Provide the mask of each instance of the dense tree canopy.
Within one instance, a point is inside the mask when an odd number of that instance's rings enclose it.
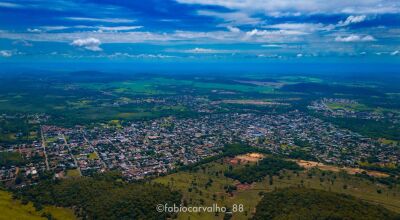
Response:
[[[166,213],[161,213],[156,211],[156,204],[180,204],[181,198],[180,193],[173,191],[162,185],[146,183],[125,183],[119,180],[113,180],[112,178],[96,177],[82,177],[84,178],[70,179],[59,181],[44,181],[35,186],[24,189],[18,192],[19,196],[26,200],[33,201],[37,207],[46,204],[67,207],[71,207],[75,209],[77,216],[89,219],[165,219],[171,216]]]
[[[257,181],[261,181],[265,176],[270,175],[277,175],[280,171],[284,169],[291,170],[299,170],[302,168],[294,162],[272,157],[267,157],[262,160],[255,165],[252,165],[241,168],[235,169],[225,172],[225,176],[238,180],[243,183],[251,183]]]

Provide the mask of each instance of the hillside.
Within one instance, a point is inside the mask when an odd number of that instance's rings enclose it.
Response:
[[[329,192],[320,190],[301,188],[287,188],[268,193],[265,193],[262,199],[256,208],[256,212],[253,218],[255,220],[260,220],[269,219],[273,220],[284,219],[295,219],[299,220],[314,219],[358,219],[362,220],[375,219],[399,219],[399,215],[380,206],[372,205],[348,195]]]
[[[181,192],[183,197],[183,201],[190,206],[209,206],[216,203],[220,206],[231,207],[236,204],[241,204],[244,208],[243,212],[237,212],[233,214],[232,219],[247,219],[252,218],[255,212],[255,208],[262,199],[262,194],[272,192],[277,189],[282,189],[296,187],[301,187],[349,195],[362,200],[371,204],[378,204],[393,212],[400,213],[400,187],[396,185],[390,187],[376,182],[343,172],[322,171],[315,168],[302,170],[281,170],[271,176],[267,175],[262,179],[251,184],[242,183],[238,180],[233,179],[229,177],[231,173],[239,174],[246,173],[241,171],[249,169],[253,167],[257,168],[256,162],[247,162],[243,160],[244,156],[238,156],[234,157],[227,157],[211,162],[203,164],[189,170],[181,171],[162,177],[155,179],[154,182],[163,184]],[[224,219],[224,213],[179,213],[178,219],[186,220],[190,218],[191,220],[200,219]],[[241,162],[237,163],[239,158],[241,158]],[[270,157],[266,154],[266,158]]]

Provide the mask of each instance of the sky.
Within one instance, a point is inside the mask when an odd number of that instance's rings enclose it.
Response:
[[[331,65],[338,63],[354,63],[360,66],[376,64],[375,69],[385,69],[385,65],[400,65],[400,1],[396,0],[218,0],[148,0],[144,1],[126,0],[0,0],[0,62],[2,66],[29,63],[75,63],[79,62],[117,64],[134,64],[150,66],[155,63],[191,65],[212,64],[250,64],[260,65],[294,63],[327,63]]]

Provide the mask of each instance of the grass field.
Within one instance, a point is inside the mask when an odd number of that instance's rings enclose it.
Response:
[[[67,170],[66,175],[68,177],[79,177],[80,175],[79,176],[79,171],[76,169],[70,169],[72,170]]]
[[[88,157],[90,160],[95,160],[99,159],[98,155],[94,152],[93,152],[89,154]]]
[[[335,110],[340,109],[358,111],[369,111],[374,109],[368,107],[365,105],[357,103],[352,104],[338,103],[328,103],[327,105],[330,109]]]
[[[44,207],[42,211],[36,211],[31,202],[25,205],[20,202],[12,199],[11,193],[0,190],[0,220],[10,220],[14,219],[23,220],[45,220],[46,218],[41,215],[45,213],[50,213],[55,219],[62,220],[73,220],[77,218],[74,215],[72,210],[64,208],[49,206]]]
[[[221,206],[231,207],[235,204],[244,206],[244,211],[240,213],[234,213],[233,219],[247,219],[251,217],[257,204],[261,199],[260,192],[269,192],[277,188],[288,187],[302,187],[318,189],[335,192],[349,194],[369,202],[381,205],[389,209],[400,213],[400,187],[390,189],[382,185],[372,183],[364,179],[343,173],[337,173],[317,170],[313,169],[300,172],[297,174],[290,171],[283,172],[280,176],[274,176],[271,185],[268,177],[262,181],[248,185],[238,185],[238,189],[231,195],[223,188],[229,185],[237,185],[238,183],[231,179],[224,176],[223,172],[227,170],[229,166],[226,162],[213,162],[194,172],[180,172],[163,177],[158,178],[153,181],[171,186],[173,188],[182,191],[184,199],[191,206],[210,206],[215,203]],[[177,219],[223,219],[223,214],[216,215],[215,213],[180,213]],[[212,179],[212,184],[206,188],[206,185]]]

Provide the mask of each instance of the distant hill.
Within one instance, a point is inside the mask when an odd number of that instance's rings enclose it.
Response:
[[[388,220],[393,219],[400,219],[400,216],[382,207],[370,204],[351,196],[347,195],[312,189],[300,188],[287,188],[263,194],[264,196],[256,208],[256,212],[253,218],[254,220],[277,219],[295,219],[299,220],[304,219],[358,219],[362,220],[373,219],[384,219]]]

